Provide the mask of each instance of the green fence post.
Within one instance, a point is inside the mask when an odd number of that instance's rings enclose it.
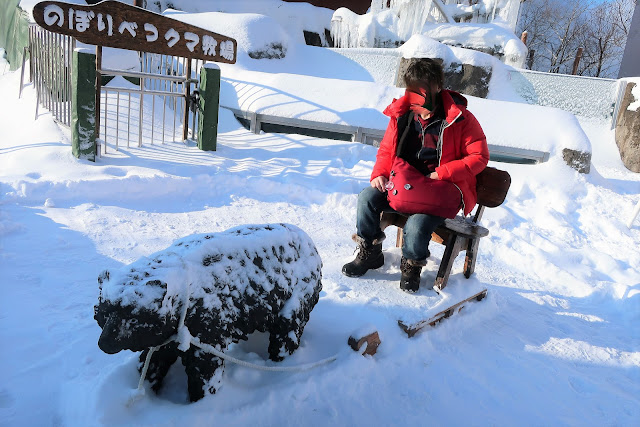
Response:
[[[198,148],[205,151],[215,151],[217,142],[218,115],[219,111],[220,73],[220,69],[216,64],[208,63],[201,68],[200,76],[199,95],[200,93],[198,128]]]
[[[80,49],[76,49],[73,54],[72,100],[71,126],[72,134],[72,152],[75,157],[95,162],[96,148],[95,115],[96,108],[95,101],[96,55]]]

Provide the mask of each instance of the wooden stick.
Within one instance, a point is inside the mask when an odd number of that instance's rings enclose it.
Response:
[[[458,312],[463,307],[465,303],[469,302],[475,299],[479,301],[485,298],[487,292],[486,288],[480,292],[473,295],[451,306],[446,309],[441,311],[430,318],[413,324],[406,324],[399,319],[398,324],[403,331],[411,338],[422,329],[428,325],[433,326],[445,318],[450,317],[458,308]]]
[[[190,83],[191,75],[191,58],[186,58],[186,79],[184,91],[185,100],[184,103],[183,131],[183,143],[188,139],[189,123],[189,110],[190,91],[191,81]]]
[[[360,349],[365,342],[367,344],[366,348],[362,354],[365,355],[374,355],[377,351],[378,347],[381,343],[378,332],[376,331],[359,339],[349,336],[348,343],[353,350],[359,352]]]

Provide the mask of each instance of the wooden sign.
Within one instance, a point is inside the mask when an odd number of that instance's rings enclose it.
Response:
[[[235,39],[219,34],[121,2],[107,0],[91,6],[72,4],[54,1],[42,1],[33,7],[33,17],[38,24],[49,31],[71,36],[81,42],[88,44],[191,58],[232,64],[236,62],[237,44]]]

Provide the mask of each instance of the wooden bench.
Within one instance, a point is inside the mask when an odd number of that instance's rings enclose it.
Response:
[[[461,251],[466,252],[463,274],[467,279],[473,274],[477,257],[479,240],[489,234],[489,230],[479,224],[481,218],[486,207],[493,208],[501,205],[504,201],[511,183],[511,178],[508,172],[487,166],[477,177],[477,193],[478,199],[474,214],[468,218],[458,216],[453,219],[446,219],[444,224],[437,228],[432,235],[432,241],[445,245],[445,249],[436,278],[433,289],[438,292],[444,288],[447,284],[454,261]],[[381,226],[383,230],[390,225],[394,225],[398,227],[396,246],[401,248],[403,239],[402,228],[407,221],[408,215],[394,212],[382,212],[381,217]]]

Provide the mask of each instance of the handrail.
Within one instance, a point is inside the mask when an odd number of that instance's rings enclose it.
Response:
[[[338,134],[350,135],[353,142],[358,142],[378,147],[384,135],[385,130],[340,124],[314,121],[252,112],[221,105],[219,106],[231,111],[235,117],[250,121],[250,131],[259,135],[261,128],[261,124],[279,125],[307,130],[328,132]],[[488,144],[491,160],[500,162],[537,164],[549,161],[550,152]]]
[[[136,72],[123,70],[105,69],[97,69],[96,72],[103,75],[116,76],[122,76],[138,78],[146,78],[167,80],[167,81],[195,83],[199,81],[198,79],[188,78],[188,79],[183,76],[173,76],[161,74],[152,73]]]

